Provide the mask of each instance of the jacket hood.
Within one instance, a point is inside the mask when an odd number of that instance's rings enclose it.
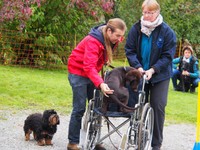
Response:
[[[102,27],[106,25],[107,24],[102,24],[98,26],[93,27],[90,31],[89,34],[89,35],[95,38],[104,45],[105,48],[105,46],[104,39],[102,31]]]

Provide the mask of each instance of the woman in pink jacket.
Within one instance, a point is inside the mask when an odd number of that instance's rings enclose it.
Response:
[[[124,21],[118,18],[108,20],[107,24],[103,24],[99,26],[92,28],[88,35],[82,40],[72,52],[68,59],[68,70],[69,74],[68,77],[73,93],[73,108],[69,125],[69,129],[68,136],[69,142],[67,146],[67,150],[79,150],[78,143],[79,145],[79,140],[81,125],[82,118],[85,111],[86,105],[86,99],[92,99],[94,88],[100,88],[104,95],[111,94],[113,93],[113,90],[109,88],[107,84],[105,84],[102,78],[99,73],[102,68],[104,64],[110,64],[112,61],[112,53],[114,49],[122,38],[126,30],[126,25]],[[101,144],[97,146],[103,148]]]

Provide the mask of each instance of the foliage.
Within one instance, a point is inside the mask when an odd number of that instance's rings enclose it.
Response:
[[[88,32],[87,26],[97,21],[101,18],[103,14],[113,14],[114,0],[97,0],[93,1],[87,0],[89,1],[77,0],[53,0],[49,1],[43,0],[25,0],[27,1],[19,0],[4,0],[1,6],[0,14],[2,14],[0,20],[2,22],[8,26],[12,24],[11,28],[17,27],[20,30],[40,32],[55,33],[69,33],[73,34],[77,32],[79,34]],[[105,21],[103,20],[100,19],[101,21]],[[37,3],[37,5],[34,4]]]
[[[108,19],[111,17],[119,17],[125,20],[129,29],[135,21],[140,20],[141,12],[141,7],[142,1],[138,0],[134,1],[130,0],[125,1],[121,0],[93,0],[95,1],[87,0],[53,0],[49,1],[43,0],[4,0],[0,4],[1,11],[0,12],[1,16],[0,21],[9,26],[12,24],[13,28],[23,29],[26,31],[40,32],[55,33],[66,33],[71,35],[74,34],[81,35],[80,37],[87,33],[89,28],[93,25]],[[200,3],[198,3],[194,0],[169,0],[159,1],[161,5],[164,18],[176,32],[178,39],[185,38],[194,43],[198,43],[200,42],[199,38],[196,38],[200,31],[198,24],[200,19],[199,11]]]
[[[26,47],[23,45],[28,45],[25,49],[31,49],[31,56],[29,50],[24,50],[20,51],[24,54],[18,55],[12,46],[12,40],[10,40],[4,36],[2,36],[1,43],[6,43],[6,45],[9,45],[10,49],[6,49],[5,44],[0,44],[1,50],[0,48],[0,53],[4,59],[3,64],[9,60],[16,58],[18,64],[34,64],[36,63],[42,66],[47,66],[51,63],[49,61],[63,62],[59,51],[63,51],[67,47],[71,47],[70,52],[72,48],[72,45],[76,45],[76,41],[79,41],[89,30],[93,25],[104,21],[104,19],[101,19],[104,14],[108,15],[112,13],[112,9],[114,6],[114,1],[102,0],[91,1],[75,0],[53,0],[49,1],[41,0],[27,0],[25,1],[21,0],[12,1],[4,0],[1,4],[0,10],[2,26],[7,29],[16,29],[24,35],[22,39],[20,35],[16,40],[20,49]],[[9,50],[15,55],[11,57],[4,57]],[[51,50],[53,46],[54,50],[57,46],[57,52],[55,53]],[[19,56],[25,56],[29,59],[20,59]],[[7,34],[7,32],[2,31],[2,35]],[[41,48],[41,43],[43,47],[46,46],[46,48]]]
[[[2,30],[2,35],[0,39],[0,52],[1,64],[8,65],[17,65],[24,66],[48,68],[52,67],[57,68],[62,66],[59,66],[66,62],[66,60],[62,60],[62,54],[67,48],[63,42],[62,40],[58,40],[54,35],[50,34],[42,34],[38,35],[33,32],[27,32],[23,34],[23,33],[10,30]],[[39,38],[34,38],[37,37]]]
[[[200,44],[200,39],[198,38],[200,34],[200,25],[199,27],[200,21],[200,3],[194,0],[175,0],[177,1],[171,0],[167,0],[162,6],[162,13],[164,16],[165,21],[171,26],[176,33],[178,39],[184,41],[182,40],[188,39],[191,44],[194,45],[194,48],[198,56],[199,53],[200,55],[200,47],[198,47],[198,45],[195,47],[196,44]]]
[[[2,0],[4,1],[0,3],[0,22],[7,22],[6,25],[12,27],[13,27],[12,24],[17,25],[19,30],[24,28],[24,25],[29,18],[31,17],[32,13],[31,5],[37,4],[38,7],[40,7],[42,2],[44,2],[44,0]]]
[[[124,19],[127,25],[128,31],[134,23],[140,19],[141,15],[141,6],[143,1],[139,0],[128,0],[124,1],[122,0],[118,0],[116,3],[116,7],[115,14],[113,14],[117,17],[121,17],[120,18]]]
[[[2,0],[0,3],[0,19],[1,27],[8,29],[17,30],[23,34],[15,38],[16,42],[22,40],[22,44],[18,45],[18,48],[26,44],[30,44],[29,48],[33,49],[33,55],[35,54],[39,57],[34,57],[40,65],[47,65],[46,58],[51,58],[50,60],[54,62],[58,62],[62,63],[62,54],[69,54],[73,48],[88,32],[92,26],[102,23],[113,17],[118,17],[123,19],[126,23],[129,30],[133,24],[141,18],[141,5],[143,1],[137,0],[134,1],[130,0],[87,0],[17,0]],[[198,37],[200,30],[200,18],[199,11],[200,3],[194,0],[158,0],[161,6],[161,14],[163,15],[164,19],[176,33],[178,40],[188,39],[194,46],[195,43],[194,49],[197,54],[200,54],[200,45],[199,47],[200,39]],[[0,38],[0,49],[0,55],[6,58],[3,62],[9,63],[14,58],[18,57],[15,53],[11,39],[7,38],[5,40],[4,31],[1,32],[3,38]],[[52,50],[45,52],[50,46],[50,45],[57,49],[56,55]],[[41,48],[36,45],[46,43],[46,48]],[[31,43],[29,39],[34,39]],[[61,53],[66,50],[68,52]],[[12,52],[12,54],[8,54],[8,52]],[[25,50],[23,52],[27,55]],[[27,61],[23,62],[27,64]]]

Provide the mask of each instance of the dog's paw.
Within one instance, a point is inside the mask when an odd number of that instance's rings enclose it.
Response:
[[[30,133],[26,133],[25,136],[25,141],[29,141],[30,139]]]
[[[45,140],[43,139],[39,140],[38,141],[38,145],[40,146],[44,146],[45,144]]]
[[[46,146],[47,145],[53,145],[52,142],[52,140],[50,139],[45,139]]]

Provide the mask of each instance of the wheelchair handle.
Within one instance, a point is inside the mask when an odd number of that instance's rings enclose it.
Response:
[[[142,83],[142,91],[144,91],[145,83],[147,82],[146,78],[148,77],[144,74],[143,76]]]

